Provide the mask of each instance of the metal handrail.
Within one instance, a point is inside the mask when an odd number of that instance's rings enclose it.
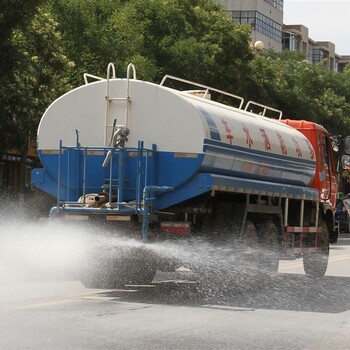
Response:
[[[84,81],[86,85],[89,84],[88,77],[92,78],[96,80],[104,80],[104,78],[94,75],[88,73],[84,73],[83,78],[84,76]]]
[[[130,77],[130,71],[132,68],[133,74],[133,78],[131,79],[135,80],[137,79],[136,76],[136,69],[134,65],[135,64],[130,63],[127,68],[127,78],[126,95],[127,103],[125,121],[125,125],[128,126],[129,114],[129,104],[131,103],[130,92],[129,87],[130,87],[129,83]]]
[[[209,91],[214,91],[223,95],[229,96],[234,98],[240,101],[239,106],[238,108],[241,109],[244,103],[244,98],[224,91],[219,89],[214,88],[206,85],[201,84],[191,81],[177,77],[170,75],[165,75],[162,80],[160,84],[160,86],[164,86],[164,84],[167,79],[171,79],[177,81],[185,83],[190,85],[195,86],[202,88],[206,90],[203,98],[204,100]]]
[[[107,142],[107,124],[110,108],[110,103],[109,105],[110,100],[109,93],[109,83],[111,72],[112,70],[112,79],[115,79],[116,75],[115,74],[115,67],[113,63],[109,63],[107,69],[106,88],[106,93],[105,98],[106,102],[105,115],[105,128],[104,143],[106,146]]]
[[[247,111],[250,105],[254,105],[259,107],[263,109],[262,116],[266,116],[266,112],[267,110],[278,113],[279,114],[279,118],[277,119],[281,120],[283,112],[280,110],[267,106],[263,104],[258,103],[253,101],[249,101],[246,105],[244,110]]]

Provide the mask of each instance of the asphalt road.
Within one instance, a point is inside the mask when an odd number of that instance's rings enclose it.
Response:
[[[55,251],[57,244],[46,246],[46,255],[40,254],[38,247],[22,240],[22,253],[28,245],[34,252],[25,260],[18,261],[8,241],[2,241],[2,268],[0,288],[0,349],[129,349],[169,349],[291,349],[295,350],[350,349],[350,238],[345,237],[331,248],[330,259],[326,276],[319,280],[313,280],[304,276],[301,261],[281,261],[277,276],[244,284],[240,279],[236,285],[214,283],[201,290],[194,284],[162,284],[151,287],[130,287],[123,290],[87,289],[60,265],[61,271],[57,271],[57,265],[48,260],[49,273],[44,274],[37,268]],[[29,261],[35,260],[37,265],[29,267]]]

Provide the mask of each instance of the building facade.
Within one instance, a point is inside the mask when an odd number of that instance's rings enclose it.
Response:
[[[252,28],[252,42],[261,41],[264,43],[266,49],[272,49],[278,52],[282,50],[283,15],[283,0],[217,0],[229,13],[235,23],[244,24],[249,23]]]
[[[302,25],[284,25],[283,30],[282,48],[291,51],[298,51],[304,54],[311,63],[315,64],[322,61],[326,63],[328,69],[333,71],[340,72],[344,67],[348,58],[336,54],[335,50],[335,46],[332,42],[326,41],[315,41],[308,37],[308,28]]]
[[[271,49],[277,52],[284,50],[297,51],[303,53],[310,63],[314,64],[322,61],[325,62],[329,70],[338,72],[342,71],[347,64],[350,63],[350,56],[345,56],[337,55],[335,46],[332,42],[326,41],[315,41],[309,38],[309,32],[308,28],[302,25],[283,25],[283,0],[218,0],[218,3],[224,7],[232,18],[235,23],[243,24],[248,23],[252,26],[252,42],[261,41],[264,43],[265,49]]]

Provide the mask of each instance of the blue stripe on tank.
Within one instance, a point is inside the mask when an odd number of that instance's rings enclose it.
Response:
[[[201,171],[245,178],[254,178],[258,180],[306,186],[313,179],[315,168],[315,162],[300,158],[290,157],[234,145],[230,145],[222,142],[219,142],[205,138],[203,148],[205,156],[202,164]]]
[[[196,107],[201,114],[205,119],[207,123],[209,128],[210,134],[211,139],[221,141],[221,139],[220,134],[214,121],[210,114],[203,108],[199,106],[196,106]]]
[[[204,142],[203,151],[205,152],[209,150],[214,150],[218,153],[226,154],[229,155],[233,153],[231,152],[236,152],[248,154],[254,156],[263,157],[272,160],[274,159],[277,163],[281,161],[286,162],[302,164],[305,166],[310,166],[314,167],[315,161],[306,159],[288,156],[278,154],[249,148],[235,145],[231,145],[223,142],[219,142],[209,139],[205,139]]]

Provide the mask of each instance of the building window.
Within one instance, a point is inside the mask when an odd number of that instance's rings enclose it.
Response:
[[[283,33],[282,42],[282,49],[284,50],[297,51],[299,47],[298,43],[298,39],[296,35],[286,32]]]
[[[338,66],[338,70],[336,71],[340,72],[344,72],[343,71],[346,65],[346,63],[340,63],[339,61]]]
[[[335,60],[334,63],[334,70],[335,72],[339,72],[339,64],[338,60]]]
[[[313,60],[313,50],[314,50],[312,46],[310,45],[309,44],[307,56],[308,59],[312,64]]]
[[[244,24],[249,23],[252,27],[252,29],[257,31],[267,36],[280,43],[282,43],[282,26],[276,22],[265,16],[257,11],[229,11],[232,17],[234,22],[240,24]]]
[[[315,63],[321,62],[325,57],[324,52],[323,50],[319,49],[313,49],[312,54],[312,62]]]
[[[281,11],[283,11],[283,0],[263,0],[266,2],[270,4],[276,8]]]

